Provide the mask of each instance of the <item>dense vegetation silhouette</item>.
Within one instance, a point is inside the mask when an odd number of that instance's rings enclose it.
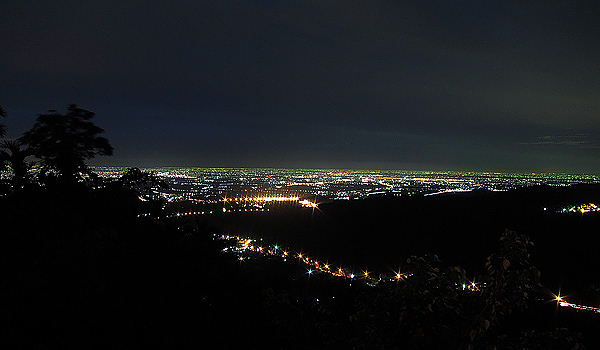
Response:
[[[113,149],[106,138],[97,135],[104,132],[90,120],[94,117],[94,113],[77,107],[75,104],[70,104],[67,114],[60,114],[53,110],[46,114],[40,114],[32,128],[23,135],[20,139],[40,161],[42,165],[55,171],[61,180],[75,182],[81,173],[87,171],[85,160],[93,158],[97,155],[112,155]]]
[[[20,141],[16,140],[8,140],[2,142],[0,145],[0,161],[8,163],[8,165],[12,171],[11,185],[16,189],[22,188],[25,184],[27,182],[28,172],[31,167],[30,163],[26,162],[26,158],[31,155],[30,149],[24,148]]]
[[[17,142],[4,143],[2,160],[11,170],[0,197],[0,307],[4,321],[1,340],[8,348],[64,349],[69,348],[242,348],[451,349],[565,349],[582,348],[578,322],[565,323],[576,327],[574,332],[561,328],[566,318],[583,319],[569,314],[556,321],[554,303],[532,308],[544,291],[539,282],[539,272],[530,261],[531,241],[527,236],[502,228],[504,203],[493,197],[485,208],[498,215],[496,224],[474,219],[457,227],[456,211],[479,208],[487,193],[433,199],[437,213],[445,213],[440,222],[419,221],[430,204],[422,198],[402,199],[405,212],[387,199],[322,205],[318,213],[282,211],[271,216],[216,218],[189,217],[158,220],[164,204],[153,190],[165,184],[153,174],[133,167],[116,179],[103,179],[92,172],[84,162],[97,155],[111,155],[112,148],[106,139],[97,136],[103,131],[91,122],[93,113],[71,105],[66,115],[53,112],[39,116],[34,127]],[[273,236],[273,229],[282,229],[291,245],[296,241],[327,253],[327,245],[343,243],[346,248],[376,240],[382,246],[362,255],[356,249],[349,255],[339,254],[341,258],[359,263],[383,252],[394,253],[410,276],[401,281],[370,286],[317,275],[310,277],[300,263],[263,257],[241,262],[234,256],[222,253],[225,242],[213,240],[213,234],[235,228]],[[481,266],[477,273],[480,292],[461,289],[458,284],[473,275],[455,264],[471,252]],[[459,251],[448,265],[432,254],[449,242]],[[485,239],[467,232],[468,241],[451,237],[471,224],[477,229],[487,226]],[[401,236],[410,249],[399,253],[386,237]],[[32,172],[26,158],[30,151],[36,157]],[[599,323],[584,317],[584,321],[594,327]],[[531,198],[539,198],[538,189],[532,189]],[[433,228],[445,228],[447,237]]]

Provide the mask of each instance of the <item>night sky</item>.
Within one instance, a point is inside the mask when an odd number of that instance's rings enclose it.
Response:
[[[65,112],[70,102],[97,113],[95,120],[115,149],[114,156],[97,158],[92,164],[137,166],[292,167],[428,170],[518,171],[588,173],[600,174],[600,1],[320,1],[224,1],[22,1],[3,1],[0,5],[0,103],[7,112],[8,138],[15,138],[31,127],[37,114],[53,109]]]

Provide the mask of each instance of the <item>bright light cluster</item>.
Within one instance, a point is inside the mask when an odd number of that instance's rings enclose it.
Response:
[[[600,211],[600,207],[597,205],[593,203],[585,203],[587,204],[582,204],[568,208],[563,208],[562,211],[564,213],[579,213],[583,214],[593,212],[598,212]]]
[[[535,185],[566,186],[579,183],[600,183],[600,177],[593,175],[578,175],[564,174],[464,172],[440,171],[434,172],[428,171],[376,170],[313,169],[235,168],[171,168],[141,169],[154,172],[169,185],[168,189],[154,189],[170,203],[199,200],[203,203],[214,203],[223,202],[223,196],[234,197],[226,201],[237,201],[239,205],[250,202],[259,203],[289,201],[317,197],[321,200],[344,200],[364,198],[374,196],[409,196],[417,194],[440,194],[452,192],[464,192],[478,189],[497,190],[507,190]],[[118,178],[127,168],[113,167],[97,167],[93,169],[102,177]]]
[[[309,208],[317,208],[317,204],[308,200],[302,200],[298,202],[301,206]]]
[[[583,311],[589,311],[597,313],[600,313],[600,308],[596,307],[587,306],[570,303],[564,301],[560,301],[559,304],[562,307],[567,307]]]
[[[564,307],[574,309],[580,311],[592,312],[596,313],[600,313],[600,308],[598,307],[594,307],[576,304],[567,302],[564,297],[563,297],[559,295],[555,297],[555,299],[560,307]]]
[[[233,235],[221,235],[213,234],[216,239],[231,241],[235,241],[234,245],[223,250],[225,252],[231,252],[239,254],[238,260],[245,261],[244,253],[251,252],[261,255],[279,257],[286,261],[287,258],[294,258],[301,262],[307,266],[306,275],[311,276],[318,272],[327,275],[349,279],[351,281],[359,280],[369,285],[373,286],[383,282],[398,282],[410,277],[411,273],[403,273],[399,271],[385,274],[376,274],[362,269],[359,274],[354,272],[359,270],[352,268],[345,268],[311,258],[305,253],[300,252],[294,253],[282,248],[278,245],[266,246],[262,246],[255,240],[250,238]],[[560,307],[565,307],[581,311],[600,313],[600,307],[594,307],[576,304],[567,302],[563,296],[558,295],[554,297]],[[481,291],[481,284],[474,281],[466,281],[456,286],[464,291],[477,292]]]
[[[389,273],[374,273],[367,270],[363,270],[352,268],[346,268],[326,262],[311,258],[308,254],[300,252],[294,252],[284,249],[277,245],[268,246],[264,246],[254,239],[232,235],[215,235],[216,239],[231,241],[235,241],[235,244],[224,250],[238,254],[240,262],[245,260],[244,253],[253,252],[261,255],[279,257],[285,261],[289,258],[295,259],[305,265],[309,276],[319,273],[337,277],[349,279],[351,281],[358,280],[372,286],[382,282],[397,282],[406,279],[412,274],[398,271],[393,271]],[[465,282],[463,285],[463,290],[474,291],[479,291],[479,286],[474,282]]]
[[[224,198],[222,202],[279,202],[294,201],[298,201],[300,197],[294,196],[267,196],[263,197],[246,197]]]

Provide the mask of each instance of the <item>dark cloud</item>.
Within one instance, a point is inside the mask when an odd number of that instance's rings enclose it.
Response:
[[[487,169],[519,169],[600,172],[596,140],[576,134],[597,135],[600,130],[600,71],[596,62],[600,54],[600,6],[598,2],[497,1],[426,2],[318,1],[168,1],[22,1],[3,4],[0,13],[0,42],[4,43],[0,60],[0,102],[9,113],[7,123],[10,138],[29,128],[36,114],[74,102],[97,113],[97,123],[104,128],[115,149],[115,156],[98,162],[139,165],[150,164],[217,166],[286,166]],[[561,135],[546,140],[539,135]]]
[[[596,139],[592,138],[588,135],[582,134],[577,134],[575,135],[549,135],[538,137],[536,141],[522,144],[535,145],[558,145],[579,148],[594,148],[592,149],[600,148],[600,141],[596,136]]]

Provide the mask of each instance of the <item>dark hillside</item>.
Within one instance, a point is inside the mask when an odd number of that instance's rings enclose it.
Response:
[[[441,196],[374,199],[323,204],[314,212],[284,205],[266,214],[229,216],[217,215],[164,220],[137,218],[136,213],[144,211],[134,192],[111,186],[101,189],[80,188],[23,192],[0,200],[2,215],[0,301],[6,323],[2,329],[2,342],[10,348],[105,348],[192,347],[249,348],[394,348],[401,343],[420,349],[423,342],[433,348],[444,348],[446,335],[454,334],[454,344],[465,343],[472,326],[454,311],[474,312],[484,299],[477,299],[478,294],[458,293],[449,275],[441,274],[445,266],[464,265],[471,276],[482,269],[484,258],[498,249],[497,239],[504,227],[516,228],[535,237],[538,244],[532,258],[545,275],[558,279],[562,273],[569,288],[594,282],[595,265],[584,266],[580,277],[567,268],[580,266],[581,261],[593,262],[594,238],[585,234],[594,230],[598,216],[556,214],[540,206],[591,196],[597,188],[541,188],[503,193],[480,192]],[[305,268],[296,262],[265,258],[241,262],[234,256],[222,253],[221,242],[212,240],[212,232],[237,230],[264,236],[334,261],[374,269],[395,268],[410,255],[438,252],[445,264],[413,258],[412,267],[428,278],[409,278],[404,282],[373,287],[318,275],[309,277]],[[517,315],[480,340],[501,341],[496,336],[533,328],[549,331],[563,325],[586,334],[589,344],[594,344],[593,320],[561,312],[554,318],[548,304],[544,310]],[[572,243],[586,253],[579,262],[547,258]],[[579,244],[558,240],[567,229],[582,233]],[[411,320],[399,327],[403,309],[411,308]],[[397,335],[389,327],[402,330]],[[550,270],[555,265],[563,270]]]
[[[318,210],[304,209],[282,206],[268,213],[245,213],[215,216],[208,221],[225,232],[265,237],[296,249],[301,249],[318,257],[342,264],[355,264],[361,267],[383,270],[396,267],[409,256],[435,252],[446,262],[463,266],[469,271],[480,267],[497,242],[497,236],[507,228],[529,235],[537,245],[533,253],[533,261],[543,273],[543,280],[548,283],[582,287],[595,281],[600,282],[600,265],[595,263],[595,252],[600,242],[598,233],[600,214],[557,213],[564,206],[590,202],[600,202],[600,185],[580,185],[568,187],[553,187],[541,186],[503,192],[476,191],[468,193],[453,193],[435,196],[395,197],[376,198],[353,201],[340,201],[320,204]]]

